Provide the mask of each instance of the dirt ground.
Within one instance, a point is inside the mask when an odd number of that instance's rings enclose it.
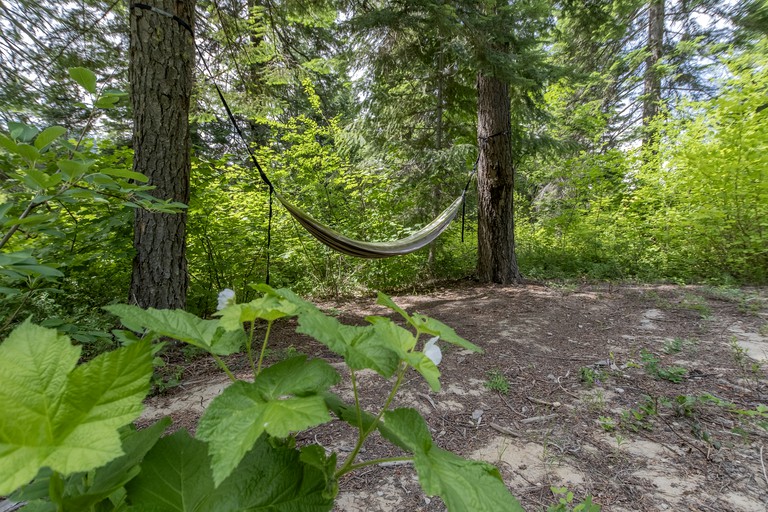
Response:
[[[409,373],[394,406],[416,407],[427,420],[437,445],[466,457],[494,463],[526,510],[539,511],[558,501],[550,487],[565,487],[575,494],[574,505],[588,495],[606,511],[768,511],[768,409],[761,412],[760,404],[768,404],[768,289],[622,285],[534,285],[501,287],[461,282],[423,294],[393,296],[406,311],[427,314],[453,327],[460,335],[484,348],[484,354],[473,354],[443,343],[442,390],[433,394],[418,373]],[[423,495],[410,464],[371,466],[342,478],[336,512],[444,511],[442,500]],[[193,429],[204,406],[228,384],[208,361],[197,361],[185,367],[182,384],[148,400],[144,421],[164,415],[171,415],[177,428]],[[271,337],[270,360],[275,361],[295,351],[329,359],[345,375],[340,359],[314,340],[294,333],[295,323],[284,322]],[[299,442],[315,442],[344,456],[354,446],[355,432],[339,420],[300,435]],[[371,298],[319,303],[321,308],[346,323],[362,323],[365,316],[389,314]],[[392,384],[372,373],[363,372],[358,381],[369,412],[382,403]],[[362,451],[361,460],[397,455],[396,448],[373,436]],[[351,396],[348,377],[334,390],[348,400]]]

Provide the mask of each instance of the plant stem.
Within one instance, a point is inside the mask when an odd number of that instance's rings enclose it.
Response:
[[[19,229],[20,223],[14,223],[9,229],[0,241],[0,249],[5,246],[13,234]],[[19,217],[18,220],[20,221],[24,219],[38,206],[43,203],[36,203],[34,199],[33,199]]]
[[[266,331],[259,358],[258,363],[254,377],[256,377],[260,373],[263,360],[265,353],[273,322],[272,320],[268,321],[268,322]]]
[[[63,476],[57,471],[52,471],[49,481],[49,486],[48,491],[51,502],[55,504],[57,512],[64,512],[64,507],[62,498],[64,487],[64,483]]]
[[[397,380],[390,393],[386,400],[384,405],[379,413],[370,429],[373,430],[384,413],[389,407],[396,394],[403,379],[408,366],[406,363],[403,363],[399,372]]]
[[[246,349],[247,355],[251,368],[253,374],[255,379],[257,373],[255,363],[253,358],[252,349],[252,344],[255,334],[255,318],[251,322],[249,335],[246,341]]]
[[[237,379],[227,366],[225,362],[217,355],[215,354],[211,354],[219,366],[227,375],[234,383]]]
[[[359,395],[357,387],[356,375],[353,369],[350,373],[355,405],[357,416],[357,424],[360,434],[363,430],[362,419],[362,411],[360,406]]]
[[[14,312],[10,316],[4,324],[0,329],[0,333],[2,333],[11,325],[13,321],[27,301],[36,290],[30,290],[24,294],[24,296],[22,300]]]
[[[349,472],[368,466],[390,462],[413,461],[415,457],[409,456],[402,456],[398,457],[395,457],[376,459],[364,462],[357,464],[349,465],[344,472],[339,471],[335,476],[338,478]]]
[[[382,408],[369,427],[359,436],[358,441],[343,465],[336,473],[336,477],[344,474],[350,471],[350,468],[368,436],[375,430],[382,416],[388,409],[398,390],[408,366],[407,364],[402,364],[396,382],[393,387]],[[357,403],[359,417],[361,418],[359,403]],[[362,420],[360,420],[360,427],[362,427]]]
[[[357,385],[355,370],[351,370],[350,373],[357,418],[358,438],[354,449],[351,455],[349,456],[336,475],[338,477],[347,472],[350,471],[351,464],[364,443],[365,439],[368,434],[363,430],[362,412]]]

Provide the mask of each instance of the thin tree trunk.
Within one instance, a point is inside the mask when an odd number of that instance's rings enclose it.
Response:
[[[443,92],[444,87],[443,62],[443,54],[441,49],[438,58],[438,67],[436,118],[435,148],[438,152],[442,150],[443,144],[444,103]],[[435,271],[435,262],[437,245],[435,240],[429,244],[429,248],[427,264],[430,274],[434,275]],[[433,187],[432,217],[436,216],[439,212],[439,208],[441,192],[439,184],[435,184]]]
[[[156,187],[151,193],[157,197],[189,204],[190,158],[190,134],[188,118],[194,62],[194,49],[192,37],[177,21],[148,10],[133,8],[131,15],[130,61],[131,95],[133,107],[134,135],[133,139],[134,157],[133,169],[148,176],[149,184]],[[174,214],[154,213],[139,209],[135,211],[134,232],[135,253],[129,301],[142,307],[169,308],[185,308],[188,283],[186,256],[186,212]],[[150,4],[193,24],[195,0],[151,0]]]
[[[661,77],[657,67],[663,56],[664,23],[665,11],[664,0],[651,0],[649,8],[647,52],[644,80],[643,115],[643,143],[645,147],[655,144],[656,135],[650,126],[651,122],[660,111],[661,99]]]
[[[479,143],[478,180],[478,275],[480,282],[492,282],[508,284],[522,281],[515,254],[513,197],[514,177],[510,127],[510,101],[508,85],[497,78],[486,76],[480,73],[477,79],[478,103],[478,139]]]
[[[245,85],[247,93],[258,99],[263,94],[265,85],[264,74],[265,73],[264,64],[256,61],[256,59],[250,58],[248,68],[250,83]],[[263,33],[256,30],[250,30],[249,37],[251,50],[255,52],[263,42],[264,37]],[[247,0],[248,15],[248,19],[252,20],[255,13],[265,6],[258,0]]]

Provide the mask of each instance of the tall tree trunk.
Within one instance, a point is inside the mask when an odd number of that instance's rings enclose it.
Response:
[[[507,284],[521,281],[522,277],[519,270],[515,253],[513,200],[514,176],[510,127],[510,98],[508,85],[499,79],[479,73],[477,80],[478,104],[478,139],[479,143],[478,180],[478,275],[480,282],[493,282]]]
[[[659,113],[661,102],[661,77],[657,67],[663,56],[664,23],[665,13],[665,7],[664,0],[652,0],[649,6],[648,23],[647,56],[644,77],[643,122],[643,145],[654,153],[653,145],[655,145],[656,135],[649,125],[655,116]]]
[[[264,76],[265,72],[265,68],[264,64],[251,57],[249,66],[248,67],[249,83],[245,84],[246,92],[253,97],[257,98],[263,95],[265,86],[265,81]],[[251,51],[255,52],[263,42],[264,38],[263,32],[256,30],[255,27],[250,31],[249,36]],[[249,20],[253,20],[256,13],[264,7],[260,0],[247,0],[247,15]]]
[[[134,158],[133,169],[148,176],[149,184],[156,187],[151,193],[157,197],[189,204],[190,160],[190,134],[188,118],[194,62],[194,48],[192,36],[175,20],[148,10],[133,8],[131,17],[130,62],[131,96],[133,107],[134,134],[133,138]],[[186,213],[169,214],[153,213],[141,209],[135,211],[134,232],[134,246],[136,253],[134,258],[129,301],[142,307],[169,308],[185,308],[188,283],[186,256]],[[195,0],[150,0],[153,6],[175,15],[193,25]]]
[[[444,74],[443,53],[441,49],[438,56],[438,74],[437,78],[436,111],[435,149],[440,152],[443,146],[444,102]],[[439,208],[441,193],[440,185],[436,183],[432,188],[432,195],[433,199],[432,206],[432,217],[436,216],[439,212]],[[429,248],[427,264],[430,274],[434,275],[437,244],[436,240],[429,244]]]

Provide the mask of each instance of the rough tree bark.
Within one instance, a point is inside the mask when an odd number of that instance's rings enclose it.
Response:
[[[515,251],[513,198],[514,180],[514,171],[510,127],[510,105],[509,86],[500,79],[480,73],[477,79],[478,105],[478,129],[479,155],[477,179],[478,183],[478,276],[480,281],[507,284],[520,282],[522,278],[517,263]]]
[[[659,112],[661,103],[661,77],[656,66],[662,60],[663,50],[665,7],[664,0],[652,0],[649,6],[648,21],[647,56],[645,61],[643,107],[643,143],[646,148],[655,143],[656,135],[649,125]]]
[[[441,49],[438,55],[438,73],[435,116],[436,118],[435,143],[435,148],[439,153],[443,148],[444,117],[444,108],[445,104],[444,95],[444,74],[443,53]],[[430,214],[433,218],[439,214],[439,208],[441,195],[441,187],[436,183],[432,188],[433,201]],[[435,265],[437,246],[437,242],[433,241],[429,245],[427,261],[427,267],[431,275],[435,275]]]
[[[130,73],[134,131],[133,141],[134,155],[133,169],[148,176],[150,185],[157,187],[151,193],[157,197],[189,204],[190,158],[190,134],[188,118],[194,66],[194,48],[192,36],[175,20],[151,11],[135,8],[131,12],[130,41]],[[136,253],[134,258],[129,301],[142,307],[169,308],[185,308],[188,283],[186,256],[186,213],[168,214],[136,210],[134,225],[134,245]],[[151,0],[146,3],[173,14],[193,26],[195,0]]]

